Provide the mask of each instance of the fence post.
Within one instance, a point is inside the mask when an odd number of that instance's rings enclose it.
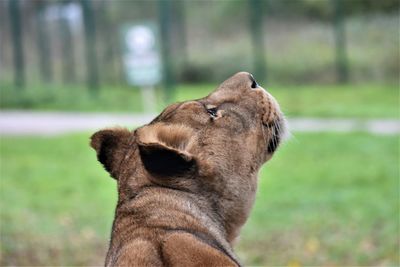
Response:
[[[36,7],[36,12],[35,17],[36,15],[37,39],[37,46],[39,57],[40,72],[42,81],[47,83],[52,81],[52,62],[48,59],[51,58],[51,41],[49,37],[47,24],[46,24],[44,15],[45,5],[45,1],[38,1]]]
[[[110,37],[114,35],[110,18],[108,16],[108,11],[110,7],[110,2],[106,0],[100,0],[98,3],[98,9],[97,15],[98,27],[102,29],[102,30],[98,32],[97,38],[101,40],[99,43],[100,45],[100,67],[102,75],[102,82],[110,83],[111,82],[116,82],[116,78],[115,55],[114,42]]]
[[[338,81],[340,83],[344,83],[348,82],[349,75],[348,66],[348,62],[346,50],[346,44],[345,27],[343,17],[343,4],[342,0],[333,0],[334,16],[333,22],[334,24],[335,45],[336,51],[336,66]]]
[[[9,14],[11,27],[11,31],[13,47],[14,73],[14,79],[15,87],[21,89],[25,87],[25,74],[24,63],[23,46],[22,33],[20,11],[19,0],[9,0]]]
[[[82,5],[84,21],[85,35],[85,49],[87,69],[87,80],[89,88],[92,93],[97,93],[99,85],[98,76],[97,64],[96,51],[95,28],[95,24],[94,20],[92,7],[91,0],[81,0],[81,5]]]
[[[75,82],[75,71],[74,44],[72,41],[72,37],[70,25],[68,18],[65,17],[64,8],[66,2],[63,2],[58,5],[59,11],[59,18],[58,25],[61,42],[62,58],[62,78],[65,83]]]
[[[181,0],[179,1],[175,1],[173,2],[174,6],[175,22],[174,26],[176,27],[177,42],[175,42],[178,47],[178,51],[179,55],[177,55],[179,59],[179,65],[180,71],[187,66],[188,60],[187,34],[186,32],[187,28],[186,21],[186,14],[185,1]]]
[[[254,75],[256,79],[267,81],[267,73],[265,57],[264,41],[263,26],[263,4],[261,0],[248,0],[249,4],[249,10],[250,30],[253,49],[253,53]]]
[[[171,20],[170,16],[171,8],[171,4],[170,0],[158,0],[159,22],[160,27],[161,43],[161,50],[163,65],[163,79],[164,85],[166,92],[166,101],[169,102],[173,99],[173,73],[170,54],[171,53],[170,40],[170,34]]]

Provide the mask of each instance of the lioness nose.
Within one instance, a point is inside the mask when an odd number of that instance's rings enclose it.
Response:
[[[252,89],[261,88],[252,74],[248,72],[240,72],[236,74],[226,81],[232,80],[234,82],[239,83],[246,86],[247,88],[249,87]]]
[[[251,84],[251,88],[254,89],[259,87],[258,83],[257,82],[254,78],[252,74],[250,74],[250,79],[252,83]]]
[[[257,82],[253,75],[251,73],[245,72],[241,72],[237,74],[240,78],[241,82],[247,84],[245,85],[250,86],[251,89],[262,88]]]
[[[257,82],[251,73],[247,72],[239,72],[237,73],[226,80],[215,90],[221,92],[227,90],[231,91],[243,92],[247,90],[259,89],[263,89]]]

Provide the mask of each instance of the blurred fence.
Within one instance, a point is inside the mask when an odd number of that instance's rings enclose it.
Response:
[[[119,27],[126,22],[151,21],[158,23],[161,33],[164,57],[165,82],[208,82],[221,81],[236,71],[245,70],[254,72],[259,79],[274,83],[305,83],[316,82],[325,83],[355,81],[397,81],[399,71],[399,2],[395,0],[347,0],[296,1],[284,0],[188,1],[172,0],[149,1],[71,0],[48,1],[44,0],[2,0],[0,6],[0,80],[14,81],[15,87],[24,88],[28,82],[75,84],[87,83],[88,87],[94,90],[101,84],[124,84],[124,78],[121,60]]]

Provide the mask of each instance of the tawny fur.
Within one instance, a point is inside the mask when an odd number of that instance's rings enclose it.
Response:
[[[110,245],[105,264],[109,266],[239,266],[240,262],[232,250],[232,246],[248,216],[254,201],[257,185],[257,175],[261,165],[271,158],[282,138],[285,128],[284,118],[275,99],[262,88],[252,88],[253,78],[249,73],[242,72],[233,76],[220,85],[214,92],[204,98],[170,105],[156,118],[150,123],[132,132],[125,129],[108,129],[95,133],[92,137],[91,146],[96,150],[98,159],[118,182],[118,199],[112,231]]]

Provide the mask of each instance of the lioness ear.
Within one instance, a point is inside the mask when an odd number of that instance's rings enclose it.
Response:
[[[137,130],[137,140],[142,161],[147,171],[160,176],[180,176],[196,170],[196,159],[192,154],[188,152],[192,144],[194,138],[193,131],[189,128],[182,125],[167,125],[159,123],[158,124],[146,126]]]
[[[125,155],[125,151],[124,147],[126,147],[129,141],[131,134],[127,129],[116,128],[114,129],[107,129],[99,131],[92,135],[90,144],[92,148],[96,150],[98,160],[110,174],[113,178],[118,179],[119,167],[120,163]]]

